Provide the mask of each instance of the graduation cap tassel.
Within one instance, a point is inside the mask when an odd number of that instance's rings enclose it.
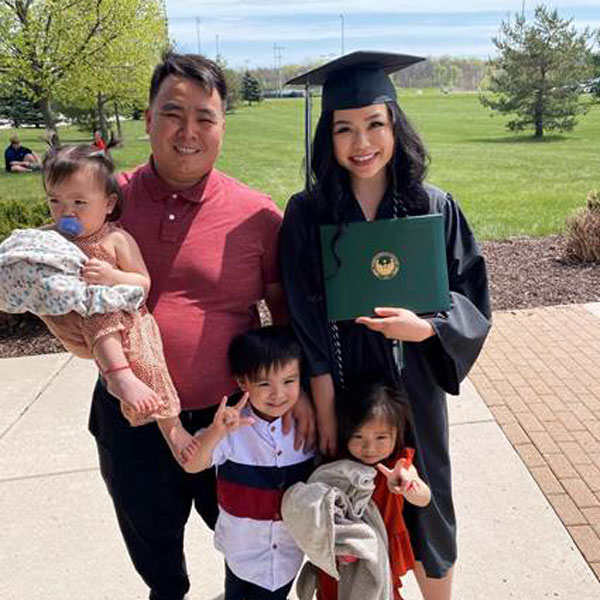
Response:
[[[329,322],[330,327],[332,351],[338,378],[339,387],[343,390],[345,389],[345,383],[343,363],[341,344],[338,326],[334,320]]]
[[[306,171],[305,188],[307,192],[311,192],[312,156],[311,142],[312,134],[311,102],[310,83],[307,79],[305,86],[305,167]]]

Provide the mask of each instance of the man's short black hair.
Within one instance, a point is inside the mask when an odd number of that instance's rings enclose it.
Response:
[[[168,76],[172,75],[194,81],[205,91],[210,95],[216,88],[225,108],[227,96],[227,85],[223,71],[217,63],[199,54],[179,54],[172,52],[167,52],[164,56],[162,62],[155,67],[151,80],[149,95],[149,101],[151,105],[158,92],[161,84]]]
[[[241,379],[247,378],[251,381],[255,381],[264,373],[268,373],[273,369],[278,369],[293,360],[301,360],[302,353],[301,348],[290,327],[280,326],[269,326],[246,332],[235,337],[230,344],[228,354],[230,368],[234,376]]]

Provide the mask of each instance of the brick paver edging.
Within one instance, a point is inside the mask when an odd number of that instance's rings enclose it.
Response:
[[[557,513],[596,575],[600,580],[600,320],[579,304],[494,313],[494,326],[482,353],[469,376],[477,390]]]

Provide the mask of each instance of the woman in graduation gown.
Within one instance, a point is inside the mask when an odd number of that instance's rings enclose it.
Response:
[[[406,503],[405,516],[417,562],[415,574],[425,600],[450,600],[452,576],[456,555],[456,526],[451,490],[448,418],[445,393],[458,394],[459,385],[477,358],[491,324],[485,263],[467,221],[452,196],[424,182],[427,155],[421,140],[397,105],[395,88],[387,75],[422,59],[404,55],[356,52],[296,78],[288,83],[323,84],[322,111],[316,130],[312,155],[312,172],[307,179],[307,189],[288,200],[281,235],[281,267],[291,321],[303,346],[318,422],[320,451],[328,457],[336,454],[337,432],[334,406],[336,393],[355,382],[376,381],[403,387],[409,397],[414,419],[413,430],[417,469],[432,489],[432,501],[427,508],[416,508]],[[324,291],[319,234],[320,224],[338,224],[338,235],[344,236],[342,224],[440,212],[444,223],[451,309],[424,319],[400,306],[375,309],[376,318],[365,316],[353,321],[328,322]]]

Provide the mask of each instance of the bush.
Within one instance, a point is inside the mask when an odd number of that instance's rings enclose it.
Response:
[[[600,193],[596,190],[591,190],[588,196],[586,206],[575,211],[571,216],[567,217],[566,224],[566,241],[565,252],[568,258],[582,262],[600,262]]]
[[[7,200],[0,202],[0,242],[7,238],[15,228],[25,228],[38,227],[51,220],[46,202],[42,200]],[[0,312],[0,334],[5,335],[14,335],[20,330],[38,322],[37,318],[27,314],[7,314]]]
[[[50,221],[50,217],[47,205],[45,200],[18,200],[13,199],[0,202],[0,242],[8,237],[13,230],[17,228],[27,228],[38,227]]]

